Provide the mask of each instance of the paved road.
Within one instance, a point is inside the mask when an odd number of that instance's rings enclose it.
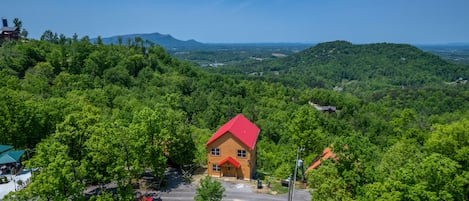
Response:
[[[8,194],[9,192],[16,191],[16,189],[18,189],[22,188],[26,185],[26,181],[30,181],[29,180],[31,176],[31,170],[23,170],[22,172],[17,174],[16,176],[14,175],[1,175],[8,178],[9,182],[4,184],[0,184],[0,201],[2,200],[4,196]],[[25,184],[21,186],[17,184],[18,179],[19,180],[22,180]]]
[[[257,193],[255,188],[247,182],[241,181],[220,181],[225,189],[224,196],[223,200],[230,201],[283,201],[287,200],[287,194],[278,195],[274,195],[262,193]],[[194,200],[196,185],[194,184],[185,184],[176,172],[172,171],[167,173],[168,181],[168,188],[160,192],[160,195],[163,201],[190,201]],[[295,196],[294,200],[303,201],[308,201],[312,199],[308,191],[299,189],[301,190],[295,190]]]

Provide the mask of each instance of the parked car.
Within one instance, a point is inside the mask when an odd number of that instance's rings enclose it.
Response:
[[[283,180],[280,181],[282,186],[289,187],[290,181],[291,180],[290,175],[287,179]]]

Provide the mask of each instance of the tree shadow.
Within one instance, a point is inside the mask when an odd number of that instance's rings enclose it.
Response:
[[[163,184],[160,191],[165,192],[170,192],[174,189],[181,187],[183,185],[190,185],[190,182],[189,182],[183,178],[176,168],[167,168],[169,169],[165,172],[165,176]]]

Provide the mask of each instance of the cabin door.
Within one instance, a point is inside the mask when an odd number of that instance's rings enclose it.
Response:
[[[223,172],[223,176],[226,177],[235,177],[236,175],[236,168],[229,164],[228,164],[224,166],[223,166],[222,170]]]

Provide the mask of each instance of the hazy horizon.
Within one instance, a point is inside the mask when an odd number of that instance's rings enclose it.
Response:
[[[267,41],[261,42],[254,42],[256,41],[250,42],[210,42],[200,41],[194,38],[188,39],[181,39],[176,37],[169,33],[151,32],[153,33],[131,33],[118,35],[106,36],[99,36],[102,38],[109,38],[121,36],[134,35],[139,35],[154,34],[169,35],[177,40],[185,41],[194,40],[203,44],[210,45],[242,45],[244,44],[249,45],[258,44],[262,45],[263,44],[267,45],[274,44],[280,44],[278,45],[286,44],[291,45],[289,44],[308,45],[315,45],[321,43],[331,42],[338,41],[345,41],[350,42],[355,45],[367,44],[380,43],[387,43],[404,44],[408,44],[418,46],[469,46],[469,42],[463,42],[465,41],[460,42],[438,43],[408,43],[390,42],[386,41],[376,42],[367,42],[357,43],[352,41],[342,40],[333,40],[313,42],[286,42],[278,41],[271,42]],[[98,36],[94,37],[89,38],[95,41]]]
[[[461,0],[440,1],[436,0],[425,0],[406,1],[402,0],[388,1],[361,0],[352,2],[343,0],[329,1],[321,0],[313,1],[299,0],[295,1],[277,0],[207,0],[195,1],[183,0],[175,1],[147,0],[127,1],[123,0],[117,1],[104,0],[96,2],[88,0],[75,1],[45,0],[41,1],[26,0],[22,1],[9,1],[2,4],[4,8],[1,15],[9,20],[10,27],[14,18],[18,16],[29,33],[28,37],[38,39],[46,29],[71,37],[75,32],[79,37],[86,36],[93,38],[100,36],[104,38],[119,35],[153,33],[169,34],[177,39],[184,40],[192,39],[205,43],[306,43],[311,44],[329,41],[344,40],[357,44],[376,43],[381,42],[419,44],[438,44],[469,43],[469,29],[467,25],[469,1]]]

